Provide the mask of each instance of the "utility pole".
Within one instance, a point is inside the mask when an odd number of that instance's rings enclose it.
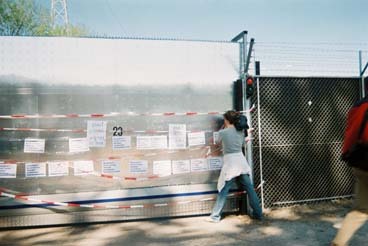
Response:
[[[60,26],[67,27],[68,25],[68,17],[67,4],[67,0],[51,0],[51,16],[53,27]]]

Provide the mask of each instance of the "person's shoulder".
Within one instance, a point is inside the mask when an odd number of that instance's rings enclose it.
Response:
[[[224,134],[225,133],[227,128],[226,128],[219,130],[219,134]]]
[[[230,129],[232,128],[223,128],[225,129],[221,129],[219,132],[219,134],[224,135],[222,134],[226,134],[231,131]]]

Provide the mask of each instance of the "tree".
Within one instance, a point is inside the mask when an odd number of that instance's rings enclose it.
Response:
[[[75,26],[70,24],[64,27],[58,26],[53,28],[50,15],[49,15],[47,10],[39,5],[35,4],[33,0],[0,0],[0,35],[21,36],[84,36],[88,34],[88,32],[86,28],[79,26]]]

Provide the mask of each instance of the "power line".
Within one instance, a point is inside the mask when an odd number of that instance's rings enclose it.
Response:
[[[110,4],[109,0],[105,0],[106,4],[108,8],[111,13],[111,14],[114,19],[118,24],[123,33],[122,35],[127,35],[127,33],[124,27],[120,21],[115,14],[114,10],[113,9]]]

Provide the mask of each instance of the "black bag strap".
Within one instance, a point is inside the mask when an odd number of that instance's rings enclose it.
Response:
[[[361,125],[359,130],[358,141],[361,140],[362,135],[366,125],[368,121],[368,108],[365,112],[362,124]]]

